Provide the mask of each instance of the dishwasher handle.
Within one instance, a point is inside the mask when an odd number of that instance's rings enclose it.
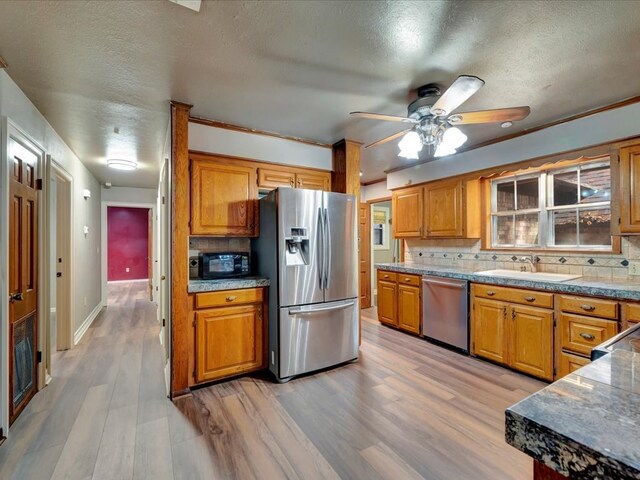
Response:
[[[450,287],[462,289],[465,289],[466,287],[465,283],[452,283],[439,281],[428,279],[423,279],[422,282],[426,284],[435,284]]]

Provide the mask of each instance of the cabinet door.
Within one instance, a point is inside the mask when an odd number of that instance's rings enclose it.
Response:
[[[330,191],[331,176],[330,172],[305,172],[305,173],[296,173],[296,188]]]
[[[390,282],[379,280],[377,287],[377,303],[378,317],[380,322],[391,325],[396,326],[398,325],[397,312],[397,284],[394,282]]]
[[[620,228],[621,233],[640,233],[640,145],[633,146],[620,149]]]
[[[236,165],[223,165],[211,160],[197,159],[191,161],[191,234],[197,234],[231,236],[257,236],[257,200],[258,196],[256,174],[255,168]]]
[[[392,195],[392,201],[393,221],[392,225],[394,238],[413,238],[422,236],[423,194],[423,187],[413,187],[400,190],[394,191]]]
[[[420,334],[421,318],[421,312],[420,291],[420,287],[398,284],[398,324],[401,329],[417,334]]]
[[[425,186],[425,216],[424,221],[426,237],[464,237],[463,207],[463,193],[462,182],[459,180],[453,181],[438,182]]]
[[[258,168],[258,188],[265,190],[271,190],[281,186],[290,187],[295,187],[295,174],[292,172],[283,171],[279,170],[262,168]]]
[[[266,367],[265,357],[263,316],[261,304],[227,307],[222,307],[198,311],[195,312],[196,324],[196,382],[215,380],[221,378],[259,369]]]
[[[590,363],[590,359],[585,357],[579,356],[562,351],[559,358],[559,366],[557,374],[556,379],[561,378],[569,374]]]
[[[475,355],[486,358],[493,361],[504,364],[508,363],[507,349],[508,349],[507,317],[508,303],[486,299],[475,298],[473,311],[472,352]]]
[[[534,307],[511,305],[510,310],[511,323],[510,364],[512,368],[546,380],[553,380],[553,311]]]

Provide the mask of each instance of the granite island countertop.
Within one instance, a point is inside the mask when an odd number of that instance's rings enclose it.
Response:
[[[505,438],[508,443],[559,473],[574,479],[640,479],[640,344],[637,351],[618,349],[565,377],[507,409]],[[640,341],[640,324],[635,331]]]
[[[189,280],[188,287],[188,293],[194,293],[238,289],[265,287],[270,285],[270,281],[268,278],[260,276],[248,276],[246,277],[230,278],[210,280]]]
[[[423,275],[429,275],[467,280],[477,283],[527,288],[563,293],[594,296],[627,300],[640,300],[640,277],[636,280],[607,280],[588,277],[582,277],[572,280],[560,282],[545,281],[537,279],[528,280],[481,275],[470,269],[404,262],[404,263],[377,263],[374,268],[404,273]]]

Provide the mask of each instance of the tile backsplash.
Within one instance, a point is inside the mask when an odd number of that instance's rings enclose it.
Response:
[[[529,252],[513,252],[481,250],[481,242],[477,240],[431,240],[409,239],[405,241],[405,261],[410,262],[440,266],[453,266],[475,270],[504,269],[519,270],[522,264],[518,259]],[[606,279],[624,279],[629,277],[629,261],[640,261],[640,236],[630,236],[621,238],[621,254],[599,253],[573,253],[535,252],[539,259],[538,270],[543,272],[575,274]],[[634,275],[633,279],[640,279]]]
[[[251,253],[251,244],[249,238],[228,238],[206,237],[199,237],[193,236],[189,238],[189,278],[192,279],[198,278],[199,274],[199,254],[202,252],[228,252]]]

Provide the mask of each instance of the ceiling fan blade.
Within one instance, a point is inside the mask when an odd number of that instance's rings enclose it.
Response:
[[[363,148],[370,148],[384,144],[402,136],[412,130],[411,128],[410,128],[391,135],[375,142],[367,145]]]
[[[398,116],[381,114],[364,112],[350,112],[350,115],[357,117],[366,118],[377,120],[389,121],[410,123],[415,124],[419,123],[418,121],[411,118]]]
[[[481,79],[474,76],[459,76],[449,88],[442,94],[431,108],[431,112],[435,115],[440,116],[444,116],[448,115],[461,105],[480,89],[486,83]]]
[[[497,109],[457,113],[449,117],[448,121],[453,125],[488,123],[493,123],[522,120],[528,116],[530,112],[530,106],[520,106],[522,107],[517,107]]]

